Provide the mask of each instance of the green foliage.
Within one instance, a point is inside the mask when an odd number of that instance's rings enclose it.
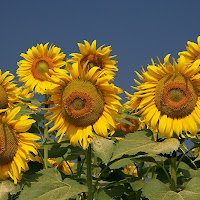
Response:
[[[152,179],[146,183],[143,187],[142,191],[145,197],[146,197],[150,200],[169,200],[173,199],[180,200],[188,200],[186,199],[195,200],[199,200],[200,192],[200,178],[196,177],[195,177],[189,181],[183,191],[177,193],[171,190],[170,189],[169,187],[160,181],[156,179]]]
[[[116,197],[121,197],[123,195],[126,190],[127,189],[123,186],[117,186],[111,189],[106,189],[102,190],[97,194],[96,194],[95,198],[99,200],[107,200],[116,199]]]
[[[27,200],[28,196],[28,199],[47,200],[54,199],[61,200],[65,200],[71,198],[79,193],[87,191],[87,187],[81,184],[74,180],[67,178],[63,180],[62,181],[61,174],[55,169],[45,169],[38,172],[33,175],[30,175],[24,178],[25,179],[24,184],[25,184],[23,190],[22,190],[20,195],[19,200]]]
[[[91,141],[92,147],[96,156],[100,158],[101,158],[101,159],[106,165],[109,162],[113,152],[113,146],[114,148],[113,141],[102,137],[94,137]]]
[[[171,152],[178,150],[180,143],[177,139],[173,138],[167,139],[162,142],[156,142],[152,140],[152,135],[150,130],[141,130],[143,131],[138,131],[134,133],[130,133],[125,136],[124,140],[121,140],[115,145],[113,155],[111,160],[119,159],[121,157],[125,155],[135,155],[140,152],[143,152],[149,155],[156,155],[161,153],[165,153],[169,154]]]
[[[184,199],[197,200],[200,196],[199,192],[200,178],[200,160],[199,156],[200,142],[199,138],[192,138],[193,146],[189,150],[184,139],[166,138],[158,142],[154,141],[152,132],[148,129],[144,129],[133,133],[125,134],[118,131],[110,138],[96,137],[92,138],[91,142],[92,148],[92,169],[91,173],[92,193],[95,200],[136,200],[159,200]],[[40,145],[39,154],[43,159],[45,149],[48,149],[48,158],[55,158],[58,165],[53,167],[49,162],[47,165],[47,169],[43,169],[43,163],[33,162],[28,163],[30,169],[24,173],[21,181],[18,185],[14,185],[12,181],[8,180],[0,182],[0,199],[5,200],[24,200],[28,199],[33,200],[57,199],[84,200],[88,199],[88,194],[87,179],[88,175],[86,158],[87,150],[83,150],[80,146],[73,147],[70,143],[64,136],[59,144],[55,139],[56,132],[51,132],[47,138],[44,137],[45,127],[46,120],[44,114],[33,111],[26,104],[20,104],[21,109],[16,117],[23,115],[30,115],[36,121],[28,131],[39,135],[43,138],[38,142]],[[138,116],[134,116],[130,114],[131,110],[120,111],[123,118],[115,120],[117,121],[131,125],[134,125],[125,118],[138,119]],[[68,175],[58,170],[63,161],[73,161],[74,165]],[[33,98],[29,99],[23,98],[23,101],[39,106],[40,102]],[[175,190],[170,190],[173,178],[177,181],[175,185]],[[123,173],[126,166],[130,166],[131,169],[127,174]],[[176,177],[173,177],[173,169],[176,173]],[[138,171],[133,175],[133,169]],[[175,160],[173,166],[171,159]],[[121,139],[117,140],[119,136]]]
[[[134,162],[129,158],[123,158],[114,162],[109,166],[111,170],[112,169],[117,169],[126,167],[128,165],[134,165]]]
[[[154,141],[150,130],[145,129],[134,133],[126,134],[124,139],[118,140],[108,139],[100,137],[93,138],[91,141],[92,147],[92,181],[94,198],[99,200],[114,199],[118,200],[127,199],[159,200],[178,199],[183,199],[190,198],[190,200],[197,200],[199,195],[200,173],[197,169],[200,165],[197,159],[198,155],[192,157],[188,155],[189,150],[184,143],[180,144],[179,139],[171,138],[158,142]],[[75,163],[72,173],[66,175],[54,168],[49,164],[47,169],[42,170],[42,164],[35,162],[29,162],[30,170],[25,173],[21,182],[17,187],[14,184],[8,185],[13,182],[3,183],[1,190],[2,200],[15,199],[24,200],[28,198],[42,200],[49,199],[68,199],[73,200],[78,199],[87,199],[87,177],[85,156],[86,152],[79,146],[74,147],[70,145],[68,141],[63,138],[61,142],[57,143],[53,138],[48,139],[40,142],[41,146],[40,153],[43,157],[43,148],[48,146],[48,158],[56,158],[56,161],[60,163],[65,160],[73,160]],[[177,175],[177,187],[175,192],[170,189],[171,179],[171,169],[170,160],[174,151],[181,152],[177,158],[176,167]],[[127,166],[133,166],[137,169],[138,177],[133,177],[132,174],[124,174],[124,168]],[[36,120],[35,127],[39,125],[44,118],[43,114],[37,114],[33,113],[32,116]],[[196,146],[200,145],[197,141],[193,139]],[[29,130],[34,130],[33,127]]]
[[[20,111],[16,114],[15,119],[23,115],[30,115],[36,113],[30,109],[27,105],[23,104],[19,104],[16,106],[14,107],[21,107]]]
[[[124,123],[129,125],[132,126],[136,126],[134,124],[127,120],[123,118],[119,119],[116,119],[116,121],[120,123]]]
[[[134,119],[138,120],[139,117],[135,115],[131,115],[131,113],[132,109],[128,109],[122,110],[122,109],[120,106],[119,113],[120,115],[124,117],[122,118],[127,118]]]
[[[23,97],[21,97],[21,100],[26,103],[30,103],[38,107],[41,106],[41,102],[40,104],[39,100],[34,97],[29,98]]]
[[[8,195],[10,194],[14,194],[17,193],[20,187],[19,185],[15,185],[12,181],[8,180],[4,180],[6,181],[0,181],[0,199],[2,200],[6,200],[8,199]]]
[[[135,181],[130,183],[131,187],[132,187],[133,191],[137,191],[143,188],[143,187],[145,183],[145,181],[140,179],[140,180]]]

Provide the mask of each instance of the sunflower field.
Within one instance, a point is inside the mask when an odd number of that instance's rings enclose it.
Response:
[[[176,61],[169,53],[162,62],[157,56],[146,68],[142,67],[140,72],[135,71],[139,79],[134,80],[137,86],[131,86],[133,90],[131,95],[114,84],[115,76],[119,74],[115,55],[111,55],[112,47],[103,45],[97,48],[95,39],[91,44],[85,40],[83,44],[78,43],[80,52],[70,54],[68,59],[58,46],[47,44],[38,44],[20,55],[22,59],[17,64],[16,77],[8,71],[0,71],[0,200],[95,200],[196,200],[200,200],[200,76],[200,35],[196,43],[187,41],[186,50],[178,53],[179,57]],[[124,92],[126,96],[126,100],[121,97]]]

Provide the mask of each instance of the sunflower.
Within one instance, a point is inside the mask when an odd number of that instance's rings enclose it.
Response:
[[[117,130],[122,132],[125,133],[133,133],[138,130],[139,130],[140,124],[139,118],[138,120],[129,118],[126,118],[124,119],[132,123],[134,125],[131,125],[124,123],[121,122],[117,124]]]
[[[138,177],[138,174],[136,166],[131,166],[129,165],[125,167],[124,170],[124,174],[128,175],[132,175],[134,177]]]
[[[50,158],[48,159],[49,163],[54,167],[57,167],[58,170],[62,172],[66,175],[70,174],[71,173],[71,169],[74,165],[74,163],[71,163],[67,161],[62,161],[61,163],[56,161],[56,158]]]
[[[84,64],[83,67],[78,63],[74,63],[73,65],[67,65],[67,69],[70,74],[65,73],[56,78],[51,77],[47,75],[50,80],[59,85],[53,90],[48,90],[49,94],[52,95],[51,99],[54,103],[54,106],[50,108],[47,114],[53,114],[46,117],[50,120],[48,124],[54,121],[54,126],[49,129],[49,133],[58,129],[56,137],[60,136],[58,142],[62,139],[64,132],[67,139],[69,139],[72,145],[76,146],[78,141],[85,150],[91,138],[95,136],[95,133],[104,137],[108,137],[109,131],[112,132],[116,128],[116,124],[114,118],[119,117],[117,113],[121,105],[118,99],[121,99],[115,94],[122,93],[122,90],[109,82],[113,77],[110,75],[106,74],[104,70],[99,70],[99,67],[94,67],[88,71],[86,71],[87,63]]]
[[[78,53],[73,53],[69,55],[74,56],[67,62],[77,63],[75,62],[80,62],[80,63],[82,67],[87,61],[88,63],[88,67],[89,69],[95,66],[97,66],[101,69],[103,69],[109,74],[114,75],[116,74],[112,71],[118,71],[118,67],[114,65],[118,62],[114,60],[110,60],[114,57],[116,57],[116,55],[114,56],[109,56],[110,52],[112,51],[111,46],[105,47],[103,45],[97,49],[96,48],[96,40],[93,41],[91,45],[85,40],[84,39],[85,44],[78,43],[80,54]]]
[[[200,35],[197,39],[198,44],[195,43],[190,41],[187,42],[188,46],[186,46],[187,51],[179,52],[180,57],[182,54],[185,58],[186,63],[189,67],[190,66],[194,63],[196,62],[197,65],[197,63],[200,64]]]
[[[44,74],[48,73],[49,74],[50,69],[54,71],[59,71],[61,67],[65,65],[65,63],[63,60],[66,54],[60,53],[61,48],[56,47],[51,45],[48,50],[48,43],[44,44],[46,45],[41,44],[37,44],[37,47],[32,47],[32,49],[28,49],[27,54],[22,53],[21,56],[25,59],[18,62],[19,69],[18,67],[16,74],[17,73],[18,74],[20,82],[24,82],[26,86],[30,88],[30,91],[33,91],[35,87],[35,92],[43,94],[47,88],[53,88],[53,87],[52,83],[46,80],[46,75]]]
[[[9,177],[13,179],[15,184],[22,179],[21,175],[22,169],[27,170],[29,169],[27,163],[34,158],[33,154],[37,155],[37,149],[40,146],[32,140],[39,140],[40,137],[30,133],[26,132],[36,120],[31,119],[27,116],[22,116],[16,119],[14,119],[16,115],[20,110],[20,107],[17,107],[7,112],[7,115],[1,115],[0,130],[0,179],[3,180]]]
[[[15,102],[19,101],[18,93],[18,89],[16,84],[14,84],[12,80],[14,79],[14,75],[7,71],[6,72],[2,74],[2,72],[0,69],[0,94],[1,92],[0,101],[0,113],[7,111],[13,108]]]
[[[184,137],[186,133],[186,135],[190,136],[195,135],[198,131],[197,124],[200,124],[200,74],[197,74],[198,70],[198,65],[193,64],[192,66],[186,65],[184,56],[181,56],[178,60],[178,64],[173,57],[173,66],[169,61],[170,55],[167,55],[164,60],[164,65],[159,60],[159,64],[157,65],[152,61],[152,65],[148,65],[146,73],[143,68],[142,75],[137,72],[138,77],[145,83],[136,82],[138,86],[132,88],[139,90],[132,95],[127,93],[129,100],[128,105],[138,114],[140,114],[147,127],[151,128],[165,137],[172,137],[174,132],[178,137],[180,136]],[[188,134],[187,131],[189,131],[192,135]]]

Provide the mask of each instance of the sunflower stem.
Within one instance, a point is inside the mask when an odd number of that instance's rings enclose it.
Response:
[[[81,173],[81,157],[79,156],[77,160],[77,176],[80,177]]]
[[[141,162],[139,168],[138,175],[140,179],[142,179],[143,173],[144,162]]]
[[[92,190],[92,173],[91,168],[92,170],[91,165],[91,144],[89,144],[87,151],[86,157],[87,169],[87,177],[88,193],[88,200],[92,200],[93,199],[92,195],[93,197]]]
[[[100,173],[99,177],[97,178],[94,186],[93,195],[93,197],[95,193],[97,188],[98,183],[104,172],[108,169],[108,164]]]
[[[44,147],[44,163],[43,168],[46,169],[48,168],[48,147],[46,144]],[[48,126],[44,126],[44,141],[46,142],[48,139]],[[46,93],[45,96],[45,102],[47,102],[48,98]],[[47,122],[47,120],[45,116],[44,123],[45,125]],[[45,108],[48,108],[48,106],[49,105],[45,104]],[[47,112],[45,109],[45,114]]]
[[[168,173],[163,165],[158,163],[157,161],[157,165],[162,168],[167,177],[169,182],[171,181],[171,179]]]
[[[177,179],[176,173],[177,167],[177,163],[176,163],[177,161],[176,152],[175,150],[172,154],[172,157],[170,158],[171,170],[171,180],[170,187],[171,185],[171,190],[176,191]]]

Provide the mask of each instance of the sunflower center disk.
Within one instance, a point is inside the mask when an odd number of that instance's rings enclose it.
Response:
[[[49,67],[46,61],[39,61],[36,65],[36,70],[39,74],[44,75],[47,71],[48,73]]]
[[[172,75],[174,76],[169,75],[162,78],[159,82],[156,88],[155,96],[155,100],[157,108],[164,114],[165,114],[171,117],[183,117],[191,113],[196,105],[197,100],[198,98],[197,91],[195,87],[191,81],[187,78],[179,74],[180,75]]]
[[[90,54],[86,56],[81,60],[80,64],[83,65],[88,61],[88,68],[90,69],[95,66],[97,66],[101,68],[102,68],[102,63],[101,59],[98,58],[98,56],[91,54]]]
[[[170,98],[172,102],[177,102],[178,103],[179,102],[186,97],[186,95],[183,89],[182,91],[180,88],[175,88],[171,89],[169,92],[168,90],[168,94],[169,100]]]
[[[0,109],[4,109],[7,108],[8,104],[8,97],[6,92],[4,88],[0,85],[0,95],[1,93],[0,98]]]
[[[15,155],[17,151],[18,147],[18,140],[16,136],[16,134],[11,128],[6,125],[0,124],[0,165],[4,165],[9,163],[12,162]]]
[[[43,77],[45,77],[45,73],[48,73],[50,68],[52,68],[49,65],[48,61],[44,60],[46,59],[39,58],[37,59],[33,62],[32,69],[33,76],[37,79],[43,81]]]
[[[75,98],[72,102],[72,106],[74,110],[81,110],[85,108],[86,106],[86,101],[87,103],[86,99],[78,97],[79,98]]]
[[[89,81],[79,80],[73,80],[66,86],[63,92],[62,97],[62,112],[68,122],[73,124],[77,126],[81,126],[83,127],[94,124],[99,118],[101,115],[104,109],[104,102],[103,95],[99,89],[93,84]]]

